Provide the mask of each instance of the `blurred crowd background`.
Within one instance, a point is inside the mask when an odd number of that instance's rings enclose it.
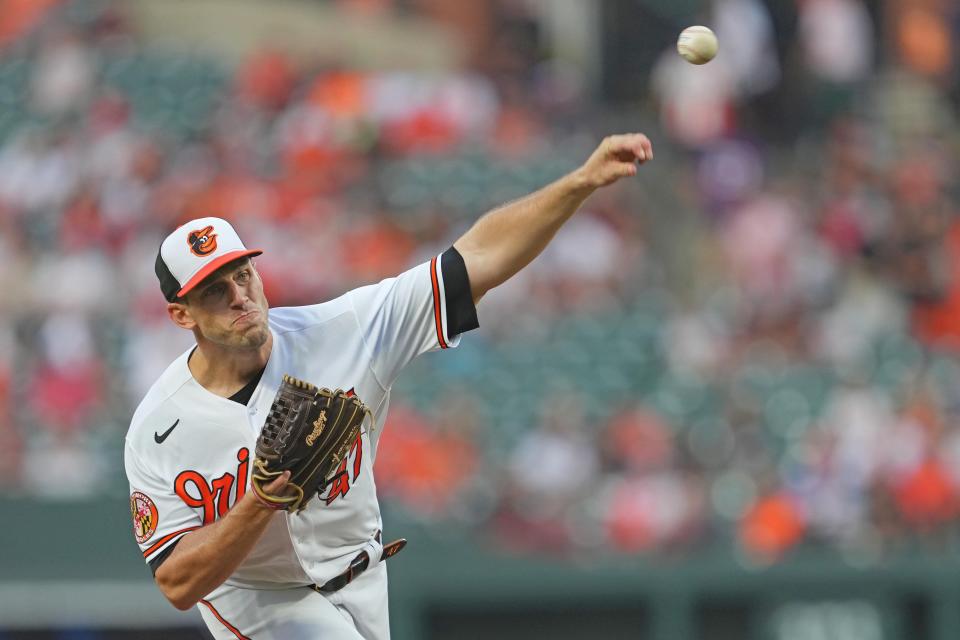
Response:
[[[754,562],[777,562],[801,546],[828,547],[863,565],[903,550],[957,551],[960,535],[960,227],[957,220],[960,6],[949,0],[718,0],[708,3],[615,2],[517,1],[344,0],[313,3],[352,20],[414,20],[434,26],[457,46],[458,56],[437,65],[294,53],[277,44],[230,57],[199,48],[158,43],[140,19],[143,2],[2,0],[0,12],[0,493],[62,500],[126,494],[121,445],[133,408],[163,368],[192,342],[169,322],[152,266],[161,238],[180,222],[203,214],[229,217],[249,244],[266,250],[257,262],[272,306],[314,303],[400,271],[444,250],[483,212],[575,169],[604,134],[640,129],[652,138],[657,158],[634,180],[596,194],[529,269],[482,300],[480,325],[455,352],[424,356],[400,380],[375,464],[384,510],[457,535],[469,531],[501,549],[539,554],[670,554],[717,545]],[[704,68],[686,64],[672,48],[681,27],[709,24],[720,36],[721,54]],[[562,4],[567,20],[593,19],[602,41],[565,60],[563,47],[578,41],[548,19]]]

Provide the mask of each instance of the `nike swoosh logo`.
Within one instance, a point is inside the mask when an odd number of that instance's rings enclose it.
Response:
[[[155,432],[155,443],[159,444],[163,443],[165,440],[179,423],[179,419],[177,419],[172,426],[161,435]]]

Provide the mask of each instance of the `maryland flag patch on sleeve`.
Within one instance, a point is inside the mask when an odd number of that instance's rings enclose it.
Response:
[[[158,510],[153,500],[146,495],[135,490],[131,495],[130,500],[130,504],[133,523],[133,531],[138,544],[142,544],[151,538],[157,529],[158,519]]]

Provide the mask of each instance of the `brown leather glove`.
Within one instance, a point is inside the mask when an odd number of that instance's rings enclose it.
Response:
[[[367,406],[355,396],[349,396],[340,389],[333,391],[285,375],[272,404],[257,444],[251,483],[253,489],[261,500],[274,508],[298,512],[331,481],[338,466],[358,436],[366,420],[372,414]],[[287,469],[292,473],[283,495],[269,495],[263,488]]]

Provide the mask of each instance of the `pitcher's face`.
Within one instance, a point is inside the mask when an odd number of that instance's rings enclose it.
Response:
[[[223,266],[186,295],[185,312],[205,339],[220,346],[243,348],[258,348],[267,341],[269,335],[268,322],[268,305],[263,289],[263,284],[252,262],[246,258]]]

